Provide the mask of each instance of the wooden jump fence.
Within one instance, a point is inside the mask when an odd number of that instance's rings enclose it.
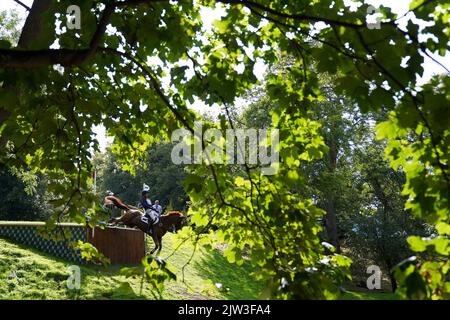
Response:
[[[69,241],[81,241],[90,243],[94,246],[114,264],[138,264],[145,255],[145,235],[142,231],[134,229],[118,227],[107,227],[104,229],[97,227],[94,229],[88,228],[83,225],[74,223],[63,223],[57,224],[57,228],[52,232],[56,233],[60,232],[66,234],[67,240],[56,241],[42,237],[42,232],[45,228],[45,222],[4,221],[0,221],[0,237],[12,240],[14,242],[24,244],[57,257],[80,264],[88,263],[81,257],[80,253],[69,246]]]

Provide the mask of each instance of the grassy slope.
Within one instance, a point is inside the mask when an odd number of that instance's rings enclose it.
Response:
[[[42,253],[24,246],[18,245],[4,239],[0,239],[0,299],[150,299],[154,297],[150,288],[144,284],[142,293],[140,279],[128,279],[120,274],[120,267],[114,266],[106,267],[81,267],[82,278],[80,290],[68,290],[66,286],[66,280],[69,274],[67,268],[71,263]],[[184,277],[185,283],[183,283],[181,269],[191,256],[192,247],[183,246],[167,260],[172,266],[172,270],[178,270],[178,282],[169,282],[162,298],[169,299],[256,299],[262,289],[262,285],[251,278],[248,266],[238,267],[230,264],[216,251],[208,251],[198,248],[192,260],[186,267],[184,271]],[[164,237],[164,247],[160,257],[166,257],[172,253],[172,233]],[[220,283],[229,290],[219,290],[213,283]]]
[[[82,281],[80,290],[68,290],[66,286],[66,280],[69,274],[67,268],[71,263],[29,248],[0,238],[0,299],[153,299],[152,290],[145,284],[141,293],[140,288],[140,279],[128,279],[120,274],[120,267],[116,266],[104,267],[81,267]],[[178,271],[178,282],[169,282],[162,298],[169,299],[257,299],[262,289],[262,284],[255,281],[249,276],[250,268],[245,265],[240,267],[230,264],[216,251],[207,251],[201,248],[197,250],[192,260],[186,267],[184,271],[184,284],[181,269],[190,258],[192,253],[192,247],[183,246],[167,259],[173,269]],[[353,291],[344,293],[343,300],[392,300],[397,298],[393,293],[381,293],[366,291]],[[161,253],[161,257],[165,258],[173,252],[173,234],[168,234],[164,239],[164,247]],[[219,290],[213,283],[220,283],[229,290]]]

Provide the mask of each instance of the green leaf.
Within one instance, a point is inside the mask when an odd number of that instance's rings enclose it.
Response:
[[[450,235],[450,224],[442,222],[438,222],[436,225],[436,229],[440,235]]]
[[[421,252],[425,251],[427,247],[427,243],[419,237],[417,236],[412,236],[408,237],[407,241],[411,249],[412,250],[416,252]]]

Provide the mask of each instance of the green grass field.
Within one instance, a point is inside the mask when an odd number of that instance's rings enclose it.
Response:
[[[69,290],[66,285],[66,281],[69,276],[68,268],[72,263],[51,256],[28,247],[16,244],[0,237],[0,299],[155,299],[154,291],[145,283],[142,287],[140,278],[127,278],[119,272],[122,266],[81,266],[81,290]],[[189,264],[184,269],[184,282],[181,269],[191,257],[193,247],[185,244],[167,259],[173,270],[177,270],[177,282],[167,282],[166,288],[162,295],[163,299],[258,299],[263,289],[263,284],[256,281],[249,275],[251,271],[249,265],[238,266],[228,263],[224,257],[216,250],[209,250],[199,247]],[[344,293],[342,300],[392,300],[397,298],[393,293],[353,292]],[[160,257],[165,258],[173,253],[174,237],[171,233],[164,237],[164,246]],[[217,288],[216,283],[223,284],[221,289]]]
[[[69,273],[68,268],[72,263],[51,256],[24,246],[15,244],[4,239],[0,239],[0,299],[154,299],[152,291],[148,285],[144,284],[141,291],[141,282],[139,278],[127,278],[120,273],[120,267],[116,266],[102,267],[81,267],[81,290],[68,290],[66,284]],[[202,248],[198,248],[191,262],[184,269],[184,283],[181,269],[190,258],[193,248],[186,245],[177,250],[167,261],[173,266],[172,270],[178,270],[178,282],[168,282],[163,295],[163,299],[257,299],[262,289],[262,285],[249,276],[250,271],[248,266],[244,265],[239,267],[229,263],[215,250],[207,251]],[[164,247],[160,257],[166,257],[172,252],[173,234],[168,234],[164,239]],[[214,283],[221,283],[223,287],[219,290]]]

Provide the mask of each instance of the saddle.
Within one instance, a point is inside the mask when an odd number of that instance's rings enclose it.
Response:
[[[153,228],[151,227],[154,225],[158,224],[160,220],[158,213],[154,210],[150,209],[148,209],[142,217],[142,221],[148,225],[149,232],[151,233]]]

